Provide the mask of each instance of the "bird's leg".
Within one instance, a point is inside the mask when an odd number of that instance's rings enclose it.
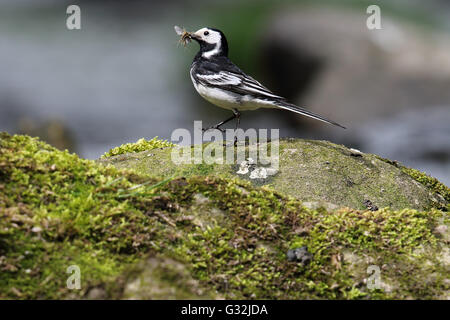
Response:
[[[240,124],[240,118],[241,114],[237,109],[233,109],[233,112],[236,119],[237,117],[237,120],[235,128],[237,130]]]
[[[204,132],[211,129],[217,129],[221,131],[222,133],[226,130],[219,128],[223,125],[234,119],[239,116],[240,116],[240,113],[236,111],[235,113],[235,109],[233,109],[233,116],[213,126],[206,128],[207,129],[203,128],[202,131]]]
[[[221,131],[223,134],[225,131],[225,130],[220,128],[221,126],[230,121],[236,118],[237,119],[236,123],[235,130],[237,130],[240,124],[240,119],[241,113],[236,109],[232,109],[233,113],[233,116],[221,122],[214,126],[212,126],[208,128],[203,128],[202,131],[204,132],[211,129],[217,129]],[[238,145],[237,144],[237,136],[235,136],[234,139],[234,146]]]
[[[240,118],[241,114],[240,113],[237,109],[233,109],[233,112],[235,116],[237,119],[235,128],[235,132],[237,130],[240,124]],[[234,146],[237,146],[237,137],[235,134],[234,141]]]

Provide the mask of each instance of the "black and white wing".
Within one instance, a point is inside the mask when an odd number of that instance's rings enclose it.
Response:
[[[283,99],[283,97],[276,95],[256,80],[244,74],[239,74],[226,71],[219,71],[221,72],[208,74],[196,74],[195,76],[200,84],[210,87],[220,88],[220,89],[244,96],[249,95],[256,99]]]
[[[275,94],[251,77],[247,75],[236,67],[231,71],[223,71],[214,72],[196,73],[194,77],[201,84],[207,87],[215,87],[242,96],[250,96],[255,99],[263,100],[272,104],[276,107],[294,112],[303,115],[331,124],[344,128],[345,127],[333,121],[312,112],[304,108],[299,107],[286,101],[286,99]]]

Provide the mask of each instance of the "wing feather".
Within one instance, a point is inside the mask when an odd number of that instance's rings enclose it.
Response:
[[[262,100],[267,104],[272,105],[277,108],[288,110],[305,116],[344,128],[344,126],[306,109],[287,102],[285,98],[276,95],[255,79],[247,75],[230,61],[227,57],[219,57],[217,62],[205,61],[201,64],[197,65],[195,59],[191,71],[191,76],[195,85],[199,83],[208,87],[218,88],[222,90],[242,96],[249,96],[253,98],[257,101]]]
[[[201,83],[208,86],[217,87],[237,93],[244,95],[251,95],[260,98],[269,98],[284,99],[280,96],[276,95],[269,90],[260,83],[251,77],[244,74],[239,74],[231,72],[225,71],[220,71],[219,73],[207,74],[197,74],[196,76]]]

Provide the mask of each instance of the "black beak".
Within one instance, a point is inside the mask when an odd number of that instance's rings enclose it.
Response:
[[[191,33],[190,36],[190,38],[197,41],[198,43],[201,39],[201,38],[195,34],[193,33]]]

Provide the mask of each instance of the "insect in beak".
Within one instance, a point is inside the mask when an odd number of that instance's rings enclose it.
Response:
[[[180,36],[180,40],[178,41],[181,43],[185,46],[194,38],[192,33],[187,31],[183,28],[176,26],[174,26],[175,32]]]

